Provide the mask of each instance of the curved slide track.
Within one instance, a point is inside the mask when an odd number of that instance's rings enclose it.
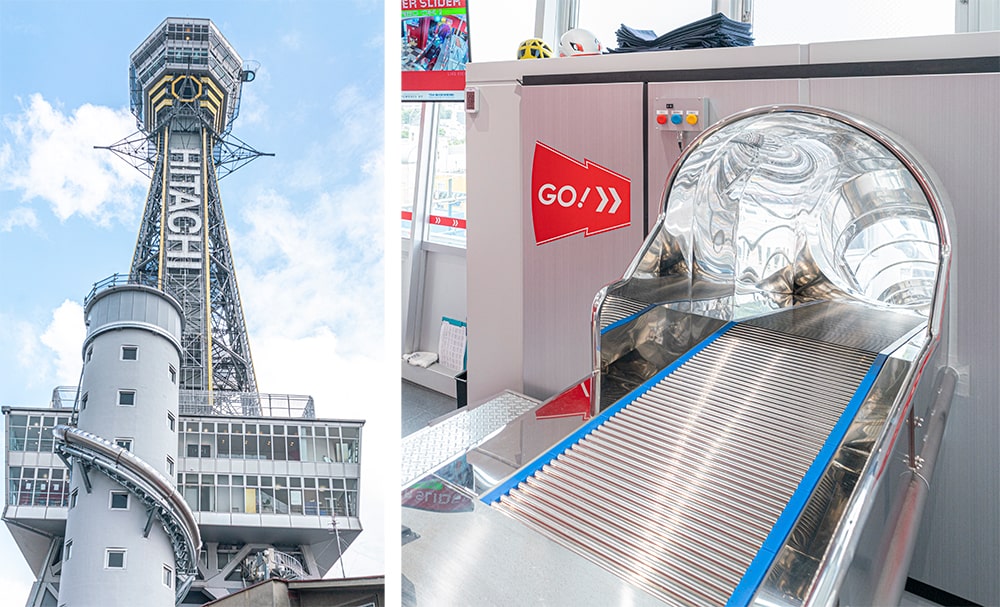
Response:
[[[176,604],[181,604],[197,574],[197,557],[201,544],[200,532],[192,510],[171,482],[150,465],[130,452],[97,435],[67,425],[58,425],[52,430],[57,443],[57,451],[71,470],[73,460],[80,464],[86,488],[90,489],[89,471],[95,468],[133,494],[146,506],[149,516],[143,532],[146,536],[151,529],[154,517],[159,520],[171,541],[175,555],[178,580],[176,595]]]

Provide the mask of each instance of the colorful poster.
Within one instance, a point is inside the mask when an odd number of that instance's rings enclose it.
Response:
[[[402,100],[407,101],[464,101],[465,65],[470,60],[469,29],[466,0],[402,0],[402,20],[401,25],[402,47]]]

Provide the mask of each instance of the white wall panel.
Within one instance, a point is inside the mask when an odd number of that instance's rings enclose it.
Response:
[[[438,352],[442,316],[464,321],[466,317],[466,300],[465,296],[467,289],[464,250],[444,252],[428,250],[424,281],[424,292],[419,350]],[[429,249],[434,249],[432,244]]]
[[[467,275],[469,405],[476,404],[506,389],[522,390],[523,263],[521,242],[522,232],[521,214],[519,86],[510,80],[497,84],[480,84],[481,106],[477,114],[466,116],[468,224]],[[474,83],[476,67],[470,67],[469,80]]]
[[[996,109],[1000,94],[1000,75],[992,74],[833,79],[810,81],[812,103],[854,113],[882,124],[909,141],[940,177],[955,210],[953,269],[951,274],[952,318],[952,362],[963,374],[935,475],[910,575],[917,580],[983,605],[1000,605],[1000,486],[1000,316],[995,309],[1000,296],[1000,123]]]
[[[590,85],[542,86],[525,87],[522,91],[522,163],[521,167],[522,192],[524,284],[524,391],[531,397],[546,398],[589,375],[592,365],[590,323],[592,303],[597,291],[606,284],[620,277],[643,239],[642,84],[595,84]],[[533,151],[537,140],[580,162],[592,161],[631,180],[630,212],[631,224],[627,227],[588,236],[577,234],[540,245],[535,244],[531,210],[531,182]]]

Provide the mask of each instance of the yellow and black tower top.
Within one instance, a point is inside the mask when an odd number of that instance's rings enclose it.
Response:
[[[187,104],[201,115],[217,136],[221,136],[229,130],[238,113],[242,83],[253,79],[255,72],[245,67],[241,58],[209,19],[168,18],[148,36],[130,58],[131,109],[145,132],[154,133],[167,127],[178,105]]]
[[[130,281],[149,285],[168,292],[180,302],[184,313],[180,389],[209,392],[222,399],[224,394],[254,394],[257,389],[217,180],[261,154],[228,134],[238,113],[243,83],[251,81],[255,74],[209,19],[168,18],[153,31],[131,56],[129,72],[131,107],[141,130],[131,140],[118,143],[109,149],[137,158],[151,182],[130,272]]]

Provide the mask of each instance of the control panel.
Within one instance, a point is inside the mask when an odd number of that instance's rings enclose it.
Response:
[[[709,99],[704,97],[696,98],[656,97],[652,105],[653,119],[656,130],[676,132],[702,132],[710,122],[709,117]]]

